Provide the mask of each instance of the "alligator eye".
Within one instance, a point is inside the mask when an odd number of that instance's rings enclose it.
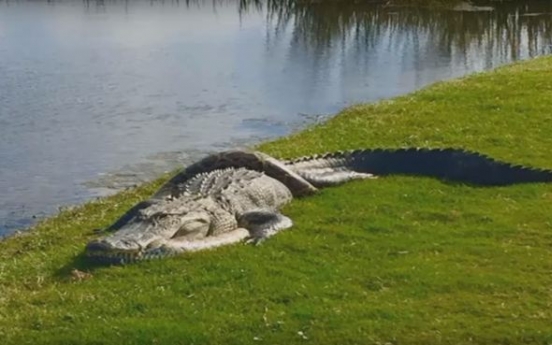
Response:
[[[157,220],[165,218],[169,215],[167,213],[159,212],[152,215],[152,218],[159,219]]]
[[[170,214],[165,213],[161,212],[159,212],[150,216],[150,221],[154,223],[158,223],[169,216]]]

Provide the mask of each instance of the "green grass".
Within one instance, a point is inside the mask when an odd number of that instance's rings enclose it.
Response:
[[[37,225],[30,233],[0,242],[0,344],[80,343],[95,344],[232,344],[253,343],[276,344],[494,344],[552,344],[552,185],[538,184],[493,188],[475,188],[426,178],[393,176],[324,190],[320,195],[293,201],[284,211],[297,225],[257,247],[238,245],[176,258],[120,267],[92,267],[80,256],[86,242],[96,237],[92,229],[108,225],[138,200],[153,192],[163,180],[64,212]],[[552,58],[542,58],[457,80],[437,84],[416,93],[381,103],[351,107],[326,123],[259,147],[264,151],[282,157],[361,147],[450,146],[480,151],[499,159],[552,169]],[[74,268],[92,275],[81,279],[71,273]]]

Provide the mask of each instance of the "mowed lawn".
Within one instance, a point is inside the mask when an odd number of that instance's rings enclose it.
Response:
[[[169,259],[124,266],[91,267],[81,255],[86,242],[98,236],[92,229],[105,227],[137,201],[150,195],[163,180],[73,209],[44,221],[25,234],[0,242],[0,344],[244,344],[552,344],[552,184],[529,184],[504,187],[481,188],[414,176],[391,176],[323,190],[319,195],[294,201],[283,211],[295,221],[295,226],[258,246],[236,245]],[[376,104],[353,106],[324,124],[258,147],[262,151],[285,158],[315,153],[355,148],[454,147],[478,151],[504,161],[552,169],[552,58],[541,58],[489,72],[438,84],[412,94]]]

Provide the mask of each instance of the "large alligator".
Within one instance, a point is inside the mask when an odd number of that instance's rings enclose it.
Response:
[[[438,178],[443,180],[480,186],[495,186],[534,182],[552,182],[552,171],[511,165],[477,153],[456,149],[412,149],[391,150],[383,149],[361,150],[331,153],[281,161],[261,152],[229,151],[211,155],[185,169],[162,186],[150,199],[138,203],[106,230],[111,233],[103,238],[90,242],[86,247],[86,255],[97,261],[107,263],[126,263],[135,261],[176,255],[180,253],[206,249],[247,240],[251,242],[258,243],[280,231],[292,227],[292,221],[277,211],[294,197],[300,197],[316,193],[319,188],[339,184],[350,180],[370,178],[392,174],[418,175]]]

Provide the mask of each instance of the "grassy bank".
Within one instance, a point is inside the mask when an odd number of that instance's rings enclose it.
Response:
[[[552,185],[537,184],[495,188],[481,188],[443,183],[429,178],[389,177],[324,190],[320,195],[295,201],[284,211],[297,223],[292,230],[280,234],[259,247],[236,245],[204,253],[122,267],[91,267],[79,256],[85,243],[96,236],[91,229],[106,226],[134,203],[156,189],[161,181],[65,212],[38,225],[32,232],[0,243],[0,338],[2,344],[43,343],[189,344],[290,343],[334,344],[396,344],[527,343],[544,344],[552,342]],[[325,124],[259,147],[264,151],[282,157],[360,147],[451,146],[480,151],[499,159],[552,169],[552,58],[543,58],[450,82],[440,83],[414,94],[375,104],[351,107]]]

